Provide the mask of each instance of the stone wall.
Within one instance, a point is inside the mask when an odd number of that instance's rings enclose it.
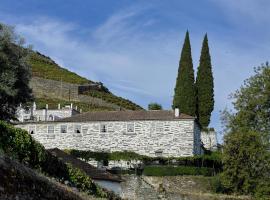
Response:
[[[217,147],[217,136],[215,131],[202,131],[201,134],[201,140],[205,148],[209,150],[215,150]]]
[[[34,131],[33,137],[43,144],[47,148],[72,149],[113,152],[116,151],[131,151],[142,155],[153,156],[151,157],[159,156],[168,157],[173,156],[177,157],[184,156],[191,156],[196,154],[200,154],[197,139],[194,139],[194,135],[199,138],[198,130],[195,130],[194,120],[156,121],[145,121],[134,121],[126,122],[120,121],[96,122],[74,123],[46,122],[27,124],[21,124],[16,126],[29,131]],[[134,132],[127,132],[127,126],[130,125],[134,127]],[[61,126],[67,126],[67,133],[61,133]],[[104,124],[106,127],[106,133],[102,132],[101,128]],[[48,133],[49,126],[50,128],[54,127],[53,133]],[[156,155],[158,151],[160,155]],[[79,132],[75,130],[80,129]]]
[[[117,105],[110,103],[107,102],[101,99],[85,95],[82,95],[78,93],[78,89],[80,85],[76,84],[73,84],[64,82],[45,79],[37,77],[32,77],[31,81],[30,82],[30,86],[33,90],[34,96],[40,98],[49,98],[62,99],[68,101],[78,101],[87,103],[100,106],[110,107],[116,109],[121,108]]]

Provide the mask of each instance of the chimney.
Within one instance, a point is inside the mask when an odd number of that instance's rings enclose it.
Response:
[[[62,109],[61,108],[60,102],[58,105],[58,110]]]
[[[33,102],[33,111],[37,110],[36,109],[36,104],[37,103]]]
[[[178,118],[180,114],[179,108],[175,108],[175,117]]]

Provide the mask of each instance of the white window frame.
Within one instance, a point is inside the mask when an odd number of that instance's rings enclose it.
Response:
[[[50,134],[54,134],[55,132],[55,126],[53,125],[48,125],[47,128],[47,133]],[[48,127],[53,127],[53,129],[49,130],[51,129]]]
[[[82,129],[82,133],[86,134],[88,131],[88,126],[82,126],[81,131]]]
[[[82,126],[80,125],[74,125],[74,133],[78,133],[76,134],[82,133]],[[79,132],[76,131],[79,130]],[[78,129],[76,128],[79,127]]]
[[[126,132],[129,133],[135,133],[135,127],[134,122],[128,122],[126,125]],[[129,126],[132,126],[131,130],[132,129],[131,131],[129,128]]]
[[[107,133],[108,132],[108,128],[107,124],[100,124],[100,133]]]
[[[68,126],[66,125],[60,125],[60,133],[67,133],[68,131]],[[65,127],[66,132],[61,131],[63,130],[62,127]]]
[[[164,124],[165,126],[164,122],[156,122],[155,127],[155,132],[160,132],[158,133],[164,132]]]

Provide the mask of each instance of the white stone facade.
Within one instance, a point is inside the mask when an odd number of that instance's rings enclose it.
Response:
[[[18,121],[22,122],[31,121],[54,121],[59,119],[66,118],[73,116],[80,113],[78,110],[72,108],[72,105],[63,107],[64,108],[60,108],[60,104],[58,105],[58,109],[48,109],[48,105],[46,109],[36,109],[36,104],[34,103],[32,107],[28,109],[26,109],[20,106],[17,110],[17,117]]]
[[[176,120],[145,120],[123,121],[100,121],[78,122],[42,122],[24,123],[16,125],[16,126],[26,130],[37,140],[44,145],[46,149],[53,148],[66,149],[89,150],[97,152],[103,151],[107,152],[122,151],[131,151],[143,155],[154,157],[158,156],[169,157],[177,157],[198,155],[202,153],[201,148],[201,137],[200,130],[195,119],[178,119]]]
[[[215,150],[217,147],[217,135],[215,131],[214,130],[211,130],[207,131],[202,131],[201,134],[201,140],[202,142],[204,147],[208,150]]]

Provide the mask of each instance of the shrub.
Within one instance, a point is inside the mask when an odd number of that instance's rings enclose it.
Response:
[[[213,170],[209,168],[188,167],[182,166],[174,167],[176,166],[146,166],[144,169],[143,174],[149,176],[168,176],[187,175],[197,175],[210,176],[213,174]]]
[[[163,157],[150,157],[138,154],[134,152],[127,151],[119,152],[114,152],[110,153],[106,152],[97,152],[78,150],[73,150],[75,149],[71,150],[66,150],[66,152],[78,158],[80,158],[86,161],[92,160],[93,159],[98,161],[111,160],[127,160],[125,161],[134,160],[138,160],[142,161],[145,165],[152,165],[152,164],[157,162],[163,165],[171,165],[172,161],[176,161],[176,165],[185,166],[204,167],[213,168],[217,174],[222,171],[222,166],[221,153],[219,152],[213,152],[209,155],[204,155],[189,157],[171,157],[167,158]]]

